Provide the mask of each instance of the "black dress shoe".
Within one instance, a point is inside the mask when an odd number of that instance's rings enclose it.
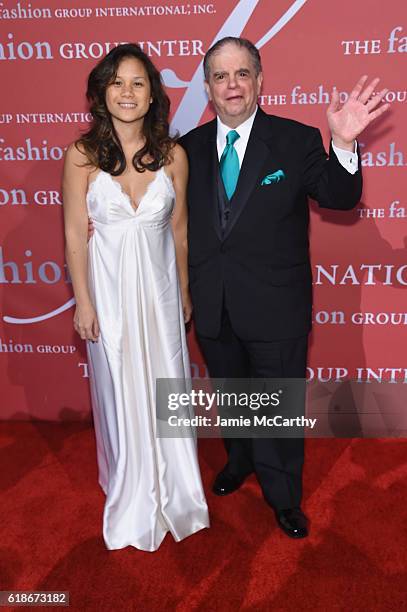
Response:
[[[231,474],[227,470],[222,470],[216,477],[212,489],[213,493],[219,496],[224,496],[232,493],[240,488],[244,481],[246,477],[238,477]]]
[[[308,520],[299,507],[276,511],[275,512],[278,525],[286,535],[292,538],[303,538],[308,536]]]

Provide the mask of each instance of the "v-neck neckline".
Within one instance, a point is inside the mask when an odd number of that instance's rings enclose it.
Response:
[[[148,194],[151,186],[155,183],[161,171],[163,171],[163,165],[155,174],[153,179],[148,183],[144,193],[137,203],[137,206],[133,205],[135,204],[131,197],[125,189],[120,181],[119,181],[110,174],[106,172],[110,177],[112,182],[118,186],[122,194],[127,198],[130,205],[134,211],[137,211],[145,198]],[[100,171],[103,172],[105,171]]]
[[[137,212],[141,204],[148,194],[152,186],[157,180],[161,172],[164,172],[166,175],[163,165],[155,174],[154,178],[147,185],[147,187],[143,195],[139,201],[137,207],[134,206],[131,198],[128,193],[124,189],[122,184],[109,173],[101,169],[99,171],[93,180],[89,184],[88,189],[90,189],[91,185],[97,181],[99,175],[104,175],[109,177],[111,182],[116,185],[120,192],[127,200],[133,212]]]

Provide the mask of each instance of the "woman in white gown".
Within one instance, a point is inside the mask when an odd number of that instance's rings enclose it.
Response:
[[[189,437],[167,438],[157,436],[155,396],[156,378],[190,378],[190,370],[184,326],[191,316],[187,269],[187,209],[186,204],[187,160],[183,151],[168,135],[169,100],[163,89],[158,70],[136,44],[119,45],[99,62],[89,76],[87,93],[93,118],[90,130],[68,149],[65,161],[63,185],[67,263],[71,274],[76,303],[74,326],[82,338],[87,340],[100,484],[106,495],[103,522],[103,536],[108,549],[119,549],[129,545],[148,551],[156,550],[168,531],[178,541],[209,525],[207,508],[198,465],[194,432]],[[94,233],[87,244],[88,215],[92,218]]]

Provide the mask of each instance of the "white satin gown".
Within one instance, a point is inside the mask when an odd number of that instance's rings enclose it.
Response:
[[[89,187],[86,204],[94,226],[94,233],[88,244],[89,283],[100,326],[99,342],[88,342],[91,392],[97,447],[99,482],[106,495],[103,519],[103,536],[108,549],[120,549],[129,545],[145,551],[156,551],[168,531],[177,542],[209,525],[208,512],[199,470],[194,432],[187,438],[160,438],[156,436],[156,420],[155,391],[156,378],[190,378],[190,369],[177,273],[174,241],[170,223],[175,196],[172,182],[162,167],[149,185],[137,209],[133,208],[129,197],[110,174],[100,170]]]

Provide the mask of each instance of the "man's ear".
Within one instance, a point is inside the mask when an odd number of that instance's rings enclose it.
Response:
[[[209,101],[212,101],[212,98],[209,85],[207,81],[205,79],[204,84],[205,90]]]
[[[264,73],[260,72],[257,77],[257,86],[258,94],[259,96],[261,91],[263,80],[263,74]]]

